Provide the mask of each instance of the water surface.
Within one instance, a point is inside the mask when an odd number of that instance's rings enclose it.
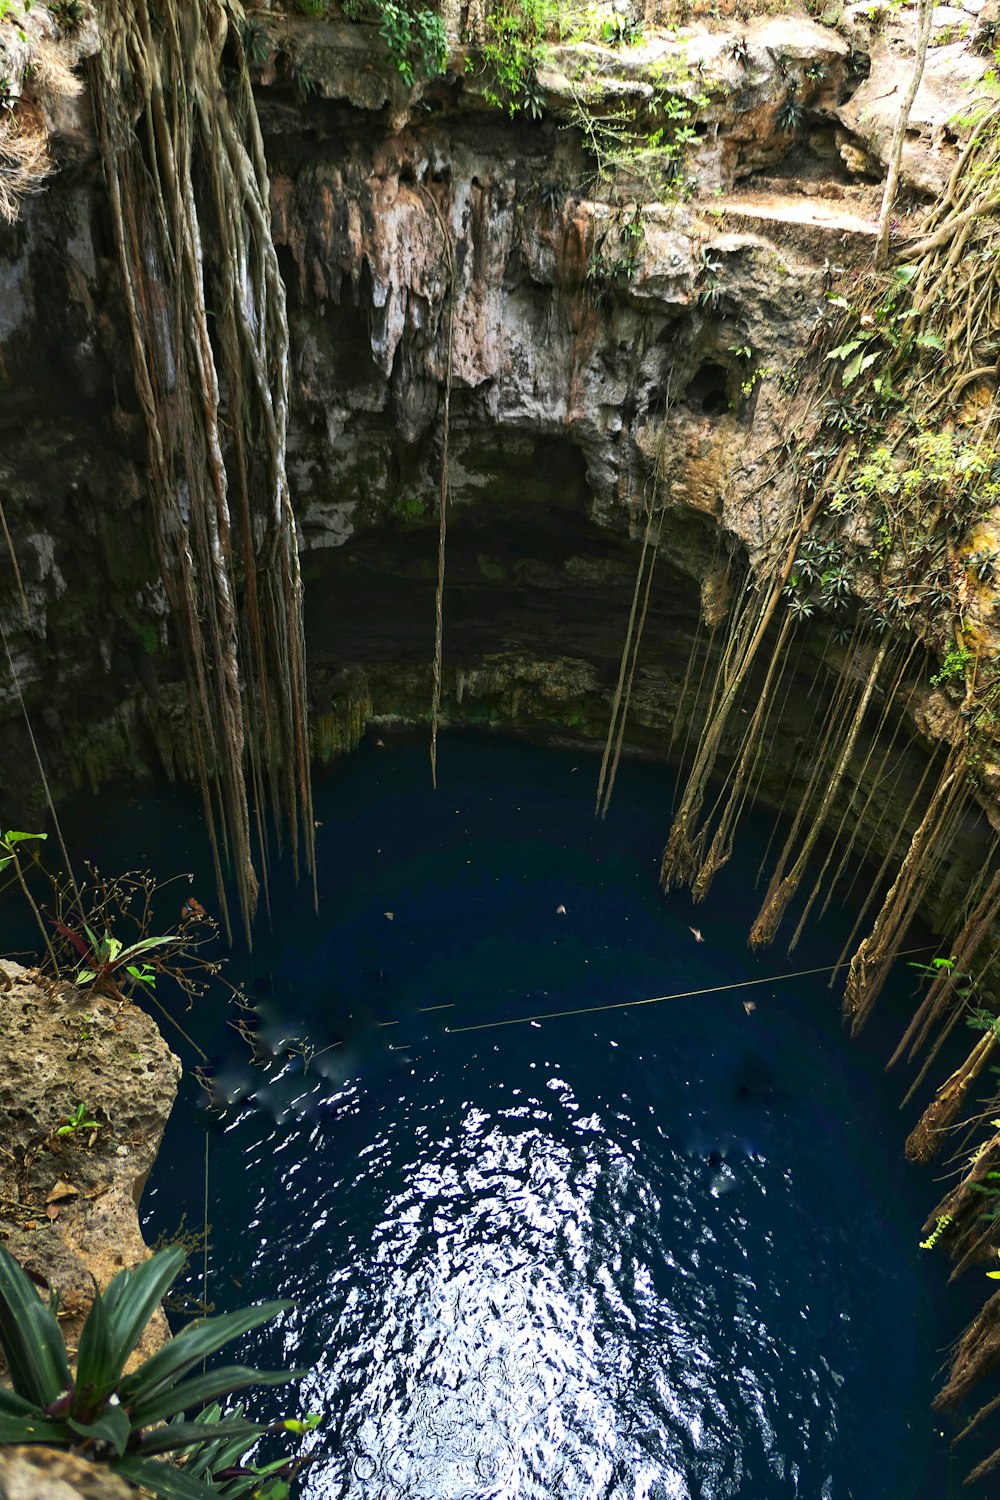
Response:
[[[210,1296],[220,1309],[283,1294],[299,1305],[278,1327],[246,1338],[239,1354],[270,1368],[291,1362],[313,1367],[299,1394],[266,1392],[256,1410],[322,1412],[318,1457],[303,1488],[311,1500],[668,1500],[916,1500],[959,1493],[942,1432],[928,1411],[943,1353],[968,1310],[916,1242],[938,1187],[903,1161],[898,1085],[881,1073],[911,984],[903,974],[860,1045],[847,1041],[825,975],[771,979],[833,962],[853,918],[839,909],[788,958],[782,945],[753,958],[745,940],[761,896],[753,887],[771,822],[753,821],[704,907],[658,892],[656,874],[674,787],[665,768],[624,765],[608,821],[593,821],[594,758],[465,735],[443,741],[440,792],[431,794],[423,742],[371,743],[317,783],[321,915],[287,882],[274,889],[274,931],[234,964],[257,1002],[267,1068],[251,1070],[216,1001],[182,1019],[216,1058],[229,1105],[213,1123],[205,1110],[176,1110],[143,1205],[147,1238],[202,1221],[202,1156],[209,1131]],[[73,839],[107,866],[145,861],[163,873],[191,867],[203,902],[211,895],[193,798],[145,793],[110,826],[99,801],[79,811]],[[645,1006],[634,1002],[685,991],[704,992]]]

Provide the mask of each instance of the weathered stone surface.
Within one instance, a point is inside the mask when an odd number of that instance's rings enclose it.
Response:
[[[176,1093],[180,1066],[150,1018],[131,1003],[118,1003],[70,984],[55,983],[8,960],[0,960],[0,1034],[5,1039],[0,1085],[0,1239],[39,1285],[60,1289],[60,1320],[70,1349],[74,1347],[96,1283],[103,1288],[119,1270],[139,1264],[149,1254],[140,1233],[136,1209]],[[101,1128],[59,1137],[56,1130],[81,1102]],[[136,1358],[147,1358],[166,1338],[166,1321],[158,1314],[140,1344]]]
[[[981,81],[993,66],[992,56],[975,53],[970,44],[976,24],[962,12],[941,6],[934,11],[932,44],[928,49],[923,75],[911,111],[902,160],[902,179],[926,194],[937,194],[944,188],[957,158],[959,141],[967,134],[978,104],[989,96]],[[916,43],[916,10],[895,12],[870,39],[871,74],[838,110],[839,119],[868,154],[884,164],[888,162],[897,118],[912,76]],[[859,27],[871,27],[870,5],[852,5],[845,15],[845,27],[857,37]]]
[[[77,1456],[36,1445],[0,1449],[0,1500],[128,1500],[136,1494],[135,1490],[110,1472]]]

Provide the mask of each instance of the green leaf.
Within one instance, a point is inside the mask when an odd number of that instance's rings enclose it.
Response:
[[[70,1417],[68,1424],[72,1431],[83,1437],[97,1440],[111,1444],[119,1456],[123,1454],[132,1432],[132,1425],[125,1409],[119,1405],[109,1407],[92,1423],[82,1423]]]
[[[842,374],[842,383],[845,388],[853,383],[857,376],[872,365],[878,357],[878,351],[866,355],[862,353],[857,354],[845,368]]]
[[[302,1379],[307,1371],[262,1372],[249,1367],[234,1365],[216,1369],[198,1377],[177,1383],[171,1389],[144,1402],[134,1402],[131,1409],[133,1425],[143,1428],[193,1408],[200,1408],[220,1397],[256,1384],[274,1386]]]
[[[61,1447],[67,1446],[67,1429],[65,1423],[49,1421],[43,1418],[17,1417],[0,1415],[0,1445],[30,1443],[46,1443]]]
[[[191,1324],[154,1355],[140,1368],[123,1381],[119,1393],[123,1402],[130,1406],[147,1403],[155,1396],[167,1391],[186,1373],[232,1340],[269,1321],[282,1312],[290,1310],[295,1305],[288,1301],[273,1301]]]
[[[117,1359],[113,1339],[113,1332],[102,1295],[97,1293],[80,1334],[77,1359],[77,1385],[71,1410],[73,1414],[100,1406],[117,1383],[125,1359]]]
[[[988,1278],[993,1279],[1000,1279],[1000,1271],[990,1271],[986,1273]]]
[[[76,983],[81,985],[90,983],[96,979],[96,972],[88,969],[81,969],[76,977]]]
[[[202,1483],[168,1462],[159,1461],[129,1455],[123,1458],[113,1460],[110,1465],[112,1471],[153,1494],[159,1500],[218,1500],[219,1492],[217,1487]]]
[[[112,1323],[117,1352],[121,1360],[120,1372],[170,1285],[183,1267],[186,1257],[183,1250],[175,1246],[156,1253],[134,1270],[125,1270],[117,1274],[105,1292],[105,1306]]]
[[[0,1416],[39,1415],[36,1406],[22,1397],[0,1386]]]
[[[205,1424],[193,1422],[171,1423],[147,1432],[138,1440],[134,1450],[139,1455],[148,1456],[177,1451],[200,1444],[205,1440]],[[267,1426],[240,1418],[221,1419],[213,1428],[213,1437],[220,1439],[244,1438],[249,1442],[263,1435],[269,1430]]]
[[[6,1249],[0,1245],[0,1340],[8,1365],[14,1391],[44,1410],[70,1387],[70,1374],[64,1339],[56,1318],[41,1301],[27,1275]]]
[[[124,949],[121,955],[122,960],[129,959],[138,954],[159,947],[175,944],[182,940],[177,936],[161,936],[142,939]]]
[[[211,1435],[213,1426],[217,1425],[223,1414],[221,1406],[216,1402],[197,1414],[195,1421],[206,1429],[206,1440],[197,1447],[187,1451],[185,1458],[185,1472],[196,1477],[209,1471],[213,1472],[230,1467],[240,1462],[248,1446],[246,1439],[224,1440],[214,1440]],[[245,1409],[238,1403],[227,1415],[232,1416],[242,1416]]]
[[[850,341],[828,352],[825,358],[828,360],[845,360],[858,349],[859,349],[866,340],[863,338],[858,338]]]
[[[0,859],[0,873],[9,865],[13,862],[13,856],[7,856],[7,857]]]
[[[43,833],[20,832],[9,830],[3,836],[3,842],[9,845],[13,845],[23,841],[34,840],[43,840],[47,839],[47,835]]]
[[[322,1419],[321,1415],[317,1413],[310,1413],[303,1419],[287,1418],[281,1423],[285,1430],[291,1433],[301,1435],[314,1430],[320,1423]]]
[[[921,334],[916,337],[914,341],[917,346],[942,351],[946,348],[945,342],[942,337],[932,334]]]

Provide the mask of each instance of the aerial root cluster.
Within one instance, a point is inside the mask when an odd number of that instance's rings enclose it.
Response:
[[[296,529],[285,465],[288,400],[288,332],[284,290],[270,229],[267,173],[242,39],[243,12],[236,0],[135,0],[109,0],[101,7],[102,48],[91,66],[96,116],[117,242],[136,388],[146,430],[150,498],[160,569],[183,659],[190,706],[193,749],[212,846],[222,923],[230,931],[223,870],[232,870],[247,941],[258,898],[258,876],[252,851],[251,806],[266,888],[269,846],[262,805],[268,783],[280,842],[286,828],[297,877],[301,852],[310,873],[314,862],[301,586]]]

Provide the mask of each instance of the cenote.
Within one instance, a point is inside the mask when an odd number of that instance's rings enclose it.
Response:
[[[898,1093],[882,1072],[913,983],[903,966],[864,1039],[849,1042],[825,973],[779,978],[833,962],[852,918],[836,907],[794,954],[751,956],[744,944],[759,859],[773,820],[755,813],[737,854],[702,907],[659,891],[656,868],[674,788],[671,772],[645,763],[623,765],[608,820],[593,819],[595,756],[464,733],[442,740],[440,790],[431,792],[424,739],[372,740],[316,781],[321,909],[289,881],[272,886],[273,930],[230,966],[257,1006],[259,1065],[227,1027],[221,997],[179,1018],[213,1060],[218,1107],[208,1112],[189,1072],[140,1208],[147,1241],[201,1226],[207,1140],[210,1299],[219,1310],[284,1295],[298,1304],[276,1327],[245,1338],[238,1355],[263,1368],[310,1367],[300,1392],[254,1395],[255,1413],[321,1412],[321,1440],[302,1487],[307,1496],[424,1500],[549,1497],[827,1497],[831,1500],[911,1500],[960,1492],[943,1424],[928,1412],[945,1347],[970,1310],[969,1294],[949,1289],[916,1242],[937,1187],[901,1157]],[[75,848],[106,866],[194,871],[193,890],[207,899],[211,881],[194,797],[143,790],[77,802],[67,825]],[[187,1291],[201,1297],[201,1252],[194,1254]]]
[[[1000,1473],[1000,121],[995,0],[807,7],[801,0],[0,0],[0,1496],[19,1491],[5,1448],[48,1443],[163,1500],[941,1500]],[[159,1379],[205,1331],[171,1342],[157,1300],[189,1254],[166,1310],[176,1336],[209,1305],[220,1313],[286,1297],[294,1305],[220,1355],[211,1388]],[[177,984],[193,942],[226,965],[192,1007]],[[260,1423],[213,1428],[220,1479],[203,1451],[205,1427],[241,1402]],[[230,1474],[232,1456],[287,1456],[292,1472]],[[223,1360],[301,1381],[228,1385]]]

